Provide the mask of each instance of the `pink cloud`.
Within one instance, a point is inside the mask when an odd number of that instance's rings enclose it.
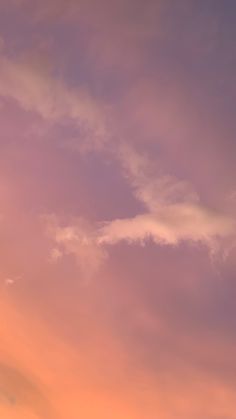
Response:
[[[0,44],[0,118],[1,128],[0,149],[0,312],[2,320],[0,326],[0,417],[31,419],[37,415],[46,419],[157,419],[202,419],[235,418],[235,203],[234,78],[234,13],[228,13],[230,5],[206,2],[133,1],[37,0],[2,0],[0,6],[1,39]]]

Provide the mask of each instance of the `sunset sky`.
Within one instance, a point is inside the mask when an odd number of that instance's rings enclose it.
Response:
[[[236,1],[229,0],[0,0],[0,419],[236,419],[236,81]]]

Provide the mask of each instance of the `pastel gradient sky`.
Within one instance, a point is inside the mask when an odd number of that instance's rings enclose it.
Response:
[[[0,335],[0,419],[236,419],[236,112],[236,4],[233,0],[0,0]]]

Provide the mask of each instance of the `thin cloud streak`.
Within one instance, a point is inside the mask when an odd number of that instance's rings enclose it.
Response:
[[[89,140],[91,136],[93,139],[93,145],[99,145],[105,141],[107,132],[106,127],[105,114],[105,106],[101,103],[97,103],[90,95],[87,90],[83,87],[75,91],[68,87],[62,80],[53,78],[51,74],[44,71],[43,68],[36,68],[31,64],[18,59],[13,60],[1,54],[0,57],[0,95],[3,97],[13,99],[25,110],[29,112],[36,112],[43,118],[50,122],[55,123],[66,118],[72,121],[80,130],[84,141]]]

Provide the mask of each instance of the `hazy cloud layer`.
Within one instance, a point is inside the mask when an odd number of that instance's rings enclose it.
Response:
[[[178,1],[58,0],[1,0],[0,5],[0,314],[0,417],[6,419],[236,419],[235,398],[236,383],[235,344],[236,338],[235,233],[236,209],[235,82],[236,66],[235,43],[235,2],[182,0]]]

